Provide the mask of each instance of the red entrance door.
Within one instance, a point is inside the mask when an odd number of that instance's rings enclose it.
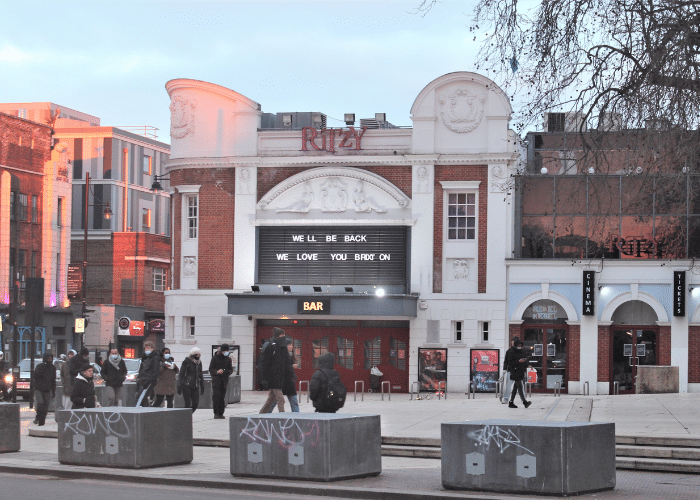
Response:
[[[309,381],[316,367],[316,359],[327,352],[332,352],[336,358],[336,369],[340,373],[342,382],[350,393],[354,390],[355,381],[364,381],[366,391],[371,388],[370,369],[376,365],[383,374],[381,380],[390,382],[392,392],[408,392],[408,356],[409,328],[400,326],[363,326],[363,322],[332,322],[343,326],[318,326],[315,321],[300,321],[296,324],[280,326],[293,341],[295,358],[300,367],[296,370],[298,390],[298,381]],[[257,346],[272,336],[273,325],[257,325]]]

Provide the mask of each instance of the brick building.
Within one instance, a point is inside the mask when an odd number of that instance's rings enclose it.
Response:
[[[13,281],[19,288],[17,321],[20,359],[28,355],[31,330],[26,317],[26,278],[44,278],[44,323],[37,331],[37,351],[41,352],[50,344],[55,351],[65,348],[67,336],[73,326],[72,315],[67,298],[66,277],[69,259],[71,214],[70,209],[70,184],[71,170],[67,145],[53,138],[51,126],[21,118],[14,114],[0,113],[0,312],[8,315]],[[2,347],[10,356],[11,325],[5,322],[2,331]]]
[[[101,126],[100,118],[50,102],[0,104],[0,110],[38,122],[52,124],[54,141],[64,145],[64,159],[70,168],[66,173],[69,190],[63,203],[68,233],[64,255],[70,259],[70,266],[64,267],[64,298],[71,300],[74,317],[81,317],[83,297],[86,303],[89,319],[84,338],[75,333],[72,322],[57,353],[65,352],[64,348],[78,348],[83,342],[92,350],[105,351],[116,340],[129,357],[139,356],[144,338],[162,341],[164,297],[170,278],[170,198],[167,192],[151,190],[152,182],[162,173],[163,165],[169,156],[169,146],[157,140],[153,129],[148,127],[117,127]],[[131,330],[120,330],[116,324],[121,317],[128,317],[133,322]],[[83,261],[87,261],[86,288],[82,287]],[[87,223],[87,255],[85,251],[85,229]]]
[[[232,345],[244,389],[255,388],[254,366],[259,347],[278,325],[293,339],[299,380],[309,380],[319,354],[334,352],[345,385],[351,389],[357,379],[370,386],[370,368],[377,365],[393,391],[406,392],[415,386],[434,391],[445,381],[450,391],[466,391],[469,380],[477,380],[478,390],[493,390],[508,341],[505,262],[513,250],[511,178],[519,153],[515,134],[508,129],[511,111],[508,98],[494,83],[481,75],[461,72],[444,75],[424,87],[410,109],[413,127],[393,127],[381,113],[356,125],[354,116],[346,117],[346,128],[327,128],[323,113],[264,113],[259,104],[225,87],[183,78],[165,84],[171,99],[171,157],[165,166],[170,176],[173,207],[173,288],[165,294],[166,343],[179,360],[195,345],[201,348],[205,364],[222,341]]]

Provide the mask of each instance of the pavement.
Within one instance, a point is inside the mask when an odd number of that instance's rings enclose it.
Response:
[[[28,433],[56,436],[57,426],[50,413],[43,428],[33,424],[34,413],[23,403],[21,410],[22,443],[20,452],[0,454],[0,473],[18,473],[74,479],[80,478],[160,484],[166,481],[170,484],[252,491],[277,491],[334,498],[411,499],[473,498],[478,499],[511,498],[541,498],[536,495],[511,495],[445,490],[441,485],[441,460],[382,456],[382,472],[379,476],[322,483],[276,479],[250,479],[230,476],[228,447],[194,446],[194,460],[190,464],[139,470],[63,465],[57,461],[57,439],[33,436]],[[409,399],[409,394],[393,394],[390,398],[374,393],[357,396],[357,401],[351,392],[341,413],[381,415],[381,436],[431,438],[440,439],[440,423],[490,418],[546,421],[585,420],[589,418],[591,422],[615,422],[617,436],[672,437],[700,438],[700,394],[672,394],[607,396],[533,395],[531,408],[510,409],[491,394],[477,394],[475,399],[468,399],[467,395],[448,393],[447,398],[423,394],[423,399]],[[700,475],[623,470],[617,469],[617,487],[611,491],[582,495],[583,498],[610,499],[697,499],[700,495]],[[212,410],[199,409],[193,416],[193,438],[223,444],[229,437],[228,420],[214,420]],[[227,406],[226,417],[258,414],[267,393],[244,390],[241,402]],[[312,412],[313,408],[304,394],[299,394],[301,412]]]

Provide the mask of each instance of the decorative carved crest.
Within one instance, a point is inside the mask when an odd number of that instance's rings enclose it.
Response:
[[[485,94],[479,95],[475,95],[466,90],[458,90],[450,96],[440,96],[440,105],[443,122],[446,127],[454,132],[461,133],[467,133],[473,131],[479,124],[483,117],[486,98]]]
[[[197,104],[195,100],[181,95],[176,95],[172,100],[170,105],[171,117],[171,130],[170,128],[171,137],[179,139],[184,137],[191,133],[194,133],[195,127],[194,114]]]

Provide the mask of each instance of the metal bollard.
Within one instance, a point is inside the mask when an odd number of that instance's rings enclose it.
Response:
[[[526,382],[525,387],[525,393],[526,397],[532,397],[532,383],[528,382]]]
[[[619,382],[615,381],[613,384],[613,394],[615,395],[619,395]]]
[[[583,394],[584,396],[588,396],[590,395],[589,386],[589,382],[587,381],[585,381],[583,387]]]
[[[495,395],[498,400],[502,395],[503,387],[504,384],[502,382],[498,381],[496,383],[496,393]]]
[[[468,384],[468,390],[466,394],[468,395],[468,399],[472,399],[472,395],[475,400],[475,385],[473,381],[469,381]]]
[[[361,390],[361,395],[362,393],[361,399],[363,402],[364,398],[364,381],[360,381],[355,381],[354,394],[354,401],[356,401],[356,397],[357,389],[358,384],[361,384],[362,389]]]
[[[306,384],[306,392],[305,390],[307,397],[307,404],[309,401],[309,381],[299,381],[299,391],[300,393],[303,392],[302,389],[302,384]]]
[[[384,387],[385,383],[388,389],[388,399],[390,402],[391,393],[391,389],[390,382],[388,381],[382,381],[381,386],[382,402],[384,399]]]
[[[416,384],[418,387],[417,386],[416,396],[418,397],[420,393],[420,381],[414,381],[411,383],[410,394],[410,400],[414,399],[413,398],[413,388]]]
[[[439,381],[438,384],[438,398],[441,399],[441,394],[440,387],[443,386],[444,386],[444,391],[443,391],[445,399],[447,399],[447,390],[446,381]]]
[[[557,382],[555,383],[554,392],[554,396],[557,397],[561,397],[561,382]]]

